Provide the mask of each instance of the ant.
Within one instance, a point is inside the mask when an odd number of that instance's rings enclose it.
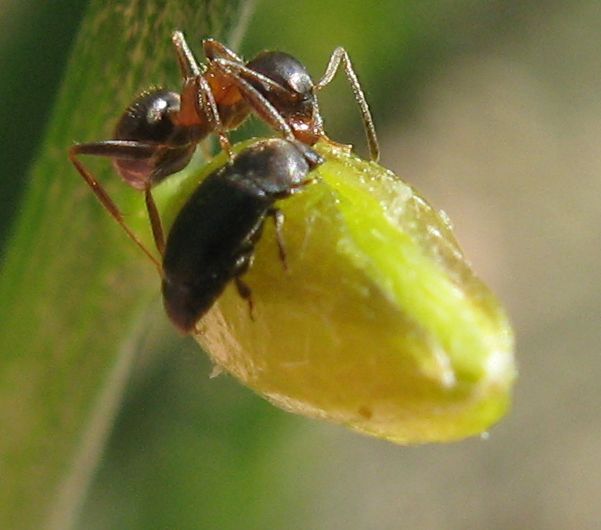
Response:
[[[297,140],[312,147],[319,139],[330,141],[325,134],[316,96],[332,79],[342,64],[360,110],[372,160],[378,160],[379,149],[373,121],[364,95],[347,53],[343,48],[336,48],[332,54],[322,78],[315,84],[305,68],[297,59],[283,52],[263,51],[247,63],[223,44],[213,39],[203,40],[203,49],[208,63],[201,69],[180,31],[174,31],[172,38],[183,81],[180,93],[161,89],[153,89],[142,93],[130,104],[117,123],[113,139],[73,145],[69,150],[69,158],[103,206],[162,273],[162,265],[126,223],[122,213],[103,187],[79,159],[82,154],[111,158],[117,171],[128,185],[143,192],[156,248],[162,257],[165,250],[165,235],[151,189],[168,176],[183,169],[190,161],[198,143],[213,133],[217,135],[221,146],[231,161],[234,155],[226,132],[235,129],[253,112],[290,141]]]

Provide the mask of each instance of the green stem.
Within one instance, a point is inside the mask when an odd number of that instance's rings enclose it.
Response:
[[[242,0],[133,0],[112,2],[92,1],[84,19],[39,157],[32,170],[31,181],[6,253],[0,283],[0,423],[4,426],[0,446],[0,527],[15,529],[70,527],[108,432],[131,367],[137,340],[135,330],[151,293],[156,293],[157,277],[104,212],[68,162],[65,150],[75,141],[91,141],[109,138],[116,119],[136,93],[154,84],[178,89],[177,66],[169,38],[173,29],[183,29],[198,50],[201,38],[211,36],[222,39],[241,34],[236,22],[247,17],[253,3]],[[139,198],[116,179],[108,161],[92,161],[91,166],[129,217],[135,218],[139,212]]]

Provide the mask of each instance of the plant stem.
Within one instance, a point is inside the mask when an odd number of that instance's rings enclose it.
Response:
[[[151,293],[157,293],[157,278],[94,199],[67,160],[66,151],[73,142],[109,139],[116,119],[136,93],[155,84],[178,90],[177,66],[169,36],[175,28],[184,31],[198,50],[201,38],[211,36],[226,40],[236,29],[237,18],[252,7],[243,0],[134,0],[110,2],[92,0],[80,31],[29,186],[5,256],[0,283],[0,423],[4,426],[0,446],[0,527],[14,529],[69,528],[109,430],[133,360],[136,343],[134,331]],[[133,223],[141,211],[140,197],[117,181],[109,163],[105,159],[90,164]]]

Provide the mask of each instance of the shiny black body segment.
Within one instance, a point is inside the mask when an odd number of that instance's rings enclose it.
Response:
[[[209,175],[192,194],[180,212],[169,232],[164,253],[162,290],[165,308],[171,320],[182,332],[189,333],[231,280],[235,281],[240,295],[248,300],[252,310],[251,291],[240,278],[249,268],[266,216],[273,216],[278,230],[281,224],[281,213],[275,207],[275,202],[303,189],[311,180],[309,172],[324,161],[313,149],[297,141],[277,139],[259,141],[234,157],[232,161]],[[280,256],[284,256],[279,231]]]

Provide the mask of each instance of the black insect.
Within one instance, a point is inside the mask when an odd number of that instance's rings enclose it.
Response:
[[[210,174],[192,194],[178,215],[168,235],[164,253],[162,290],[165,309],[172,322],[184,333],[192,332],[196,323],[211,306],[230,281],[234,281],[240,295],[248,301],[251,315],[253,306],[251,291],[241,278],[251,265],[256,244],[260,237],[265,218],[269,216],[274,219],[280,257],[285,267],[286,255],[281,234],[283,215],[275,206],[276,201],[287,197],[304,188],[312,179],[308,173],[323,161],[320,155],[301,142],[281,139],[261,140],[234,157],[231,162]]]
[[[173,33],[173,40],[183,80],[180,93],[159,89],[150,90],[137,97],[121,117],[111,140],[73,145],[69,151],[70,160],[110,214],[160,270],[159,262],[127,225],[120,210],[92,173],[78,158],[82,155],[111,157],[118,172],[127,184],[144,192],[151,226],[157,248],[162,255],[165,245],[162,224],[151,193],[152,187],[188,164],[199,142],[212,133],[217,134],[223,149],[232,157],[231,147],[226,132],[235,128],[253,111],[288,140],[298,140],[310,146],[320,139],[328,140],[324,131],[316,94],[330,82],[342,63],[361,112],[372,159],[377,159],[379,153],[377,139],[370,112],[347,52],[339,47],[333,53],[322,78],[315,84],[303,65],[291,55],[274,51],[263,52],[247,63],[218,41],[210,39],[203,41],[203,48],[208,62],[202,70],[198,64],[180,31]]]

